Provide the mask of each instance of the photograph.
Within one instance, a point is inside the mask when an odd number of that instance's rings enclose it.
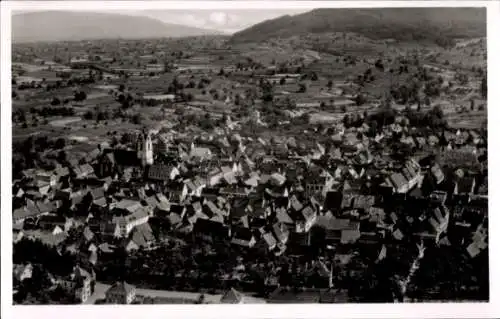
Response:
[[[327,7],[314,7],[248,8],[152,9],[146,8],[58,9],[40,6],[11,10],[11,134],[12,204],[12,238],[3,237],[12,247],[12,291],[1,291],[12,296],[12,305],[100,305],[309,304],[490,303],[488,200],[488,52],[486,7]]]

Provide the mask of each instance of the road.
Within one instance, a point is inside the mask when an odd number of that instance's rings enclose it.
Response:
[[[186,299],[197,301],[201,294],[199,293],[186,292],[176,291],[156,290],[136,288],[136,294],[139,295],[153,297],[175,298]],[[94,294],[83,304],[94,304],[97,300],[105,298],[105,292],[109,289],[110,285],[105,284],[98,282],[96,282]],[[210,303],[218,303],[223,295],[213,295],[205,294],[205,302]]]

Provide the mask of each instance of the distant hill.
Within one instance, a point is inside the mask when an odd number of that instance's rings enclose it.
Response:
[[[231,39],[231,43],[259,42],[274,38],[285,38],[312,33],[341,32],[349,32],[358,33],[372,39],[421,40],[428,40],[438,42],[448,39],[457,38],[486,37],[486,8],[480,8],[358,8],[341,9],[329,8],[327,9],[316,9],[302,14],[291,16],[287,15],[260,23],[234,34]]]
[[[222,34],[219,31],[202,29],[181,25],[164,23],[158,20],[146,17],[130,16],[118,14],[83,12],[74,12],[46,11],[44,12],[36,12],[17,14],[12,16],[12,36],[13,42],[54,41],[109,39],[123,38],[121,39],[136,39],[170,37],[179,37]]]

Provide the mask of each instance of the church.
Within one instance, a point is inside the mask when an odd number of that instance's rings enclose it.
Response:
[[[102,177],[120,175],[123,173],[126,168],[133,168],[144,172],[146,168],[154,163],[154,158],[152,138],[151,132],[144,130],[139,133],[135,142],[135,150],[131,149],[116,148],[103,150],[103,151],[98,161],[98,174]]]
[[[140,135],[137,141],[136,152],[137,150],[137,158],[140,160],[142,167],[148,166],[153,164],[154,160],[153,153],[153,147],[151,134],[152,133],[145,130]]]

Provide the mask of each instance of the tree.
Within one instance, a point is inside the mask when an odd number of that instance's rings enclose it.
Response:
[[[286,79],[283,77],[281,78],[279,83],[281,84],[279,85],[283,85],[286,84]]]
[[[137,114],[133,115],[131,119],[132,123],[137,124],[141,124],[143,119],[144,118],[140,115],[142,114]]]
[[[93,119],[94,116],[92,111],[88,110],[90,111],[87,111],[84,115],[84,119],[89,120]]]
[[[430,106],[431,104],[431,103],[430,99],[427,95],[424,100],[424,102],[426,106]]]
[[[63,138],[58,138],[55,143],[54,147],[57,149],[63,149],[65,146],[65,139]]]
[[[74,100],[78,102],[79,101],[83,101],[87,98],[87,94],[83,91],[77,91],[79,92],[75,92],[74,96]]]
[[[356,105],[359,106],[360,106],[367,102],[366,101],[365,97],[364,97],[361,93],[356,96],[355,101]]]
[[[331,80],[329,80],[327,84],[328,89],[330,89],[331,90],[333,86],[333,81]]]
[[[108,112],[106,111],[102,111],[100,112],[99,112],[97,116],[97,120],[98,122],[100,121],[107,120],[109,116],[108,117]]]
[[[304,83],[300,83],[299,85],[299,89],[298,91],[299,93],[303,93],[306,92],[307,88],[305,84]]]
[[[125,144],[124,145],[129,143],[132,142],[132,137],[130,133],[124,133],[121,138],[120,140],[121,144]]]
[[[481,87],[480,85],[481,96],[486,99],[487,97],[487,80],[486,75],[484,75],[481,80]]]
[[[457,73],[456,75],[456,79],[457,79],[460,85],[467,85],[469,81],[468,75],[465,73]]]
[[[378,59],[375,63],[375,67],[380,70],[383,71],[384,71],[384,66],[381,59]]]
[[[347,114],[345,114],[343,119],[343,123],[345,127],[349,127],[351,123],[351,119],[349,115]]]
[[[318,76],[316,72],[313,72],[311,76],[311,81],[316,81],[318,80]]]
[[[61,103],[62,102],[58,99],[60,98],[54,97],[51,102],[51,105],[55,106],[56,105],[60,105]]]
[[[58,154],[57,159],[59,163],[65,163],[67,159],[67,155],[65,151],[61,150]]]

